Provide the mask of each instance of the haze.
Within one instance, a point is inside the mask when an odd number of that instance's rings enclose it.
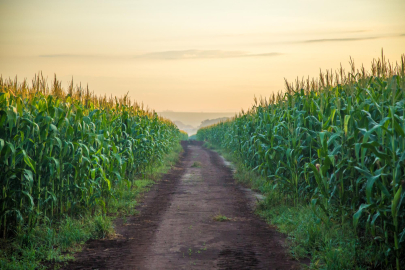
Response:
[[[341,64],[347,68],[350,55],[359,66],[363,63],[368,69],[373,58],[379,56],[382,47],[388,59],[395,62],[405,50],[405,1],[401,0],[350,0],[333,1],[315,0],[286,0],[282,1],[262,0],[238,1],[234,0],[194,0],[78,1],[35,1],[1,0],[0,5],[0,74],[6,78],[16,76],[30,80],[41,69],[51,82],[54,72],[66,86],[73,76],[75,82],[87,83],[96,94],[123,95],[128,92],[132,99],[142,102],[157,111],[170,110],[184,112],[236,112],[251,106],[254,95],[266,97],[284,88],[284,78],[292,80],[298,77],[317,76],[319,69],[336,69]]]

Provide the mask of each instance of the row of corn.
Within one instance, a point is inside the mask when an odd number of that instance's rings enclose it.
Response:
[[[401,263],[405,264],[405,122],[405,55],[402,55],[400,64],[392,65],[383,58],[373,61],[371,72],[366,72],[364,68],[356,69],[352,61],[350,72],[345,72],[342,68],[336,72],[329,71],[320,74],[319,80],[297,80],[295,84],[286,83],[287,91],[256,103],[249,111],[241,113],[232,120],[201,129],[197,133],[198,138],[230,151],[244,162],[246,166],[254,170],[268,179],[267,184],[293,204],[306,202],[313,206],[315,213],[326,224],[333,222],[350,222],[356,230],[361,243],[373,246],[374,254],[372,260],[376,266],[400,268]]]
[[[67,91],[62,90],[61,83],[55,78],[50,88],[44,76],[35,76],[30,86],[26,80],[22,83],[16,81],[0,79],[0,180],[1,184],[0,199],[0,233],[6,237],[24,227],[32,228],[42,222],[47,222],[66,214],[78,214],[84,211],[104,210],[108,203],[117,198],[119,188],[131,188],[134,177],[140,177],[173,148],[173,146],[187,135],[179,131],[173,123],[159,117],[154,113],[146,111],[136,103],[131,104],[130,98],[97,97],[88,90],[78,86],[74,87],[72,82]]]

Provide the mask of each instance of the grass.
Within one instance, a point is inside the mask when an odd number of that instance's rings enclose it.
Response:
[[[223,222],[232,220],[224,215],[218,214],[219,215],[215,215],[213,218],[214,221]]]
[[[201,163],[197,161],[195,161],[192,165],[191,167],[198,168],[202,167],[201,166]]]
[[[68,217],[56,224],[39,226],[29,231],[25,230],[10,242],[7,242],[8,248],[2,250],[2,258],[0,258],[0,269],[44,269],[46,267],[40,263],[46,261],[61,264],[69,260],[73,259],[72,253],[76,252],[81,250],[81,246],[88,240],[92,238],[104,238],[113,236],[113,230],[112,219],[104,215],[89,216],[88,215],[75,219]]]
[[[335,223],[325,224],[315,215],[310,206],[304,204],[301,206],[293,206],[281,204],[274,206],[271,197],[267,197],[267,201],[261,203],[256,212],[268,222],[277,227],[279,231],[287,235],[288,237],[289,248],[291,256],[296,259],[309,258],[311,259],[310,269],[366,269],[368,265],[367,255],[369,252],[366,247],[359,247],[356,242],[356,235],[350,224],[346,224]],[[356,264],[361,266],[354,267]]]
[[[318,215],[315,215],[313,209],[307,203],[297,204],[295,207],[290,201],[274,191],[271,186],[266,185],[266,179],[245,167],[242,162],[225,150],[217,149],[209,143],[205,143],[205,148],[214,149],[228,160],[232,161],[236,168],[234,176],[237,181],[265,195],[266,199],[258,204],[256,213],[263,218],[270,224],[276,226],[277,230],[287,235],[287,243],[289,252],[292,258],[297,260],[309,258],[311,262],[308,269],[367,269],[372,268],[371,261],[372,249],[357,241],[356,234],[350,223],[337,223],[332,220],[328,225],[321,221],[327,219],[321,216],[322,211],[317,211]],[[215,216],[220,218],[220,215]]]
[[[58,268],[64,265],[70,260],[74,259],[73,254],[80,251],[85,242],[90,239],[95,239],[112,238],[115,236],[114,227],[114,219],[136,214],[135,206],[137,205],[142,193],[148,191],[150,186],[160,179],[162,175],[169,171],[179,159],[179,155],[182,150],[180,143],[171,153],[167,154],[161,164],[153,168],[151,172],[143,177],[145,179],[138,179],[134,181],[134,185],[130,188],[125,185],[116,190],[120,193],[119,199],[111,202],[106,209],[106,213],[96,212],[93,216],[89,213],[84,213],[76,218],[72,218],[68,216],[52,222],[51,220],[46,224],[35,227],[31,230],[27,228],[22,230],[14,239],[8,240],[0,240],[0,269],[47,269],[46,265],[53,264],[54,268]]]

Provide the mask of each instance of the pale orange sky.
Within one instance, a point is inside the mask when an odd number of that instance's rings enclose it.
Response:
[[[340,63],[347,68],[350,55],[359,66],[363,63],[368,68],[372,59],[379,56],[382,47],[388,59],[395,62],[405,50],[405,0],[348,0],[336,1],[314,0],[251,0],[247,1],[227,0],[133,0],[104,1],[86,0],[76,1],[44,0],[38,1],[0,0],[0,73],[4,77],[32,78],[40,69],[51,79],[55,72],[66,86],[72,77],[77,82],[87,83],[95,93],[121,96],[128,92],[132,99],[139,101],[158,111],[163,110],[205,112],[235,112],[250,107],[254,96],[268,96],[277,91],[284,89],[284,78],[292,80],[298,76],[317,76],[320,69],[338,68]]]

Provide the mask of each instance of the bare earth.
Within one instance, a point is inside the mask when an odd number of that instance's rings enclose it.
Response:
[[[116,232],[122,236],[113,240],[90,240],[81,253],[76,254],[76,260],[67,265],[64,269],[256,269],[300,269],[299,264],[288,257],[284,247],[285,238],[253,213],[252,202],[255,198],[235,182],[231,171],[217,153],[203,148],[199,142],[189,143],[183,142],[184,153],[180,162],[147,194],[143,203],[139,208],[140,214],[128,219],[125,225],[120,219],[116,224]],[[225,216],[231,220],[222,222],[213,219],[218,215]],[[199,162],[198,166],[192,166],[195,162]]]

